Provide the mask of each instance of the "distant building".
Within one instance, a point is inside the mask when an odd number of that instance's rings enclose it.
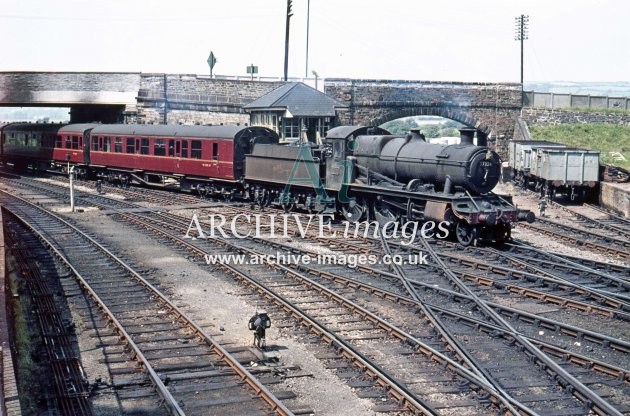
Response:
[[[318,143],[324,137],[329,129],[335,126],[337,111],[347,107],[343,104],[323,93],[300,82],[290,82],[268,93],[243,107],[246,112],[250,114],[250,125],[265,126],[277,132],[283,140],[295,140],[302,139]]]

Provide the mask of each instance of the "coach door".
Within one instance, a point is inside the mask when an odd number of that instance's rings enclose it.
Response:
[[[183,166],[181,166],[181,162],[180,158],[182,157],[182,139],[169,139],[168,148],[168,156],[174,158],[174,172],[179,174],[183,170]]]

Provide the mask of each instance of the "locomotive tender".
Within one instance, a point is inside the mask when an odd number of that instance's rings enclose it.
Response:
[[[349,221],[374,220],[382,224],[396,220],[448,222],[460,243],[467,245],[476,240],[503,241],[509,239],[512,225],[518,221],[533,221],[533,213],[513,207],[510,198],[490,193],[499,180],[501,163],[499,157],[482,143],[478,146],[472,144],[474,129],[462,129],[462,144],[448,145],[429,144],[418,131],[397,138],[379,127],[340,126],[330,130],[321,146],[310,143],[281,144],[276,133],[264,127],[228,126],[129,125],[83,124],[58,125],[50,124],[11,123],[0,127],[2,160],[21,168],[66,170],[71,164],[80,175],[125,184],[132,183],[175,188],[228,199],[237,198],[251,201],[263,207],[276,202],[289,211],[296,206],[314,213],[338,212]]]

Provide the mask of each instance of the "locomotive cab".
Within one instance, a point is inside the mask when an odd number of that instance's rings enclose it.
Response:
[[[356,177],[354,164],[356,160],[354,154],[360,144],[357,138],[361,136],[386,135],[391,135],[387,130],[377,127],[340,126],[330,130],[324,140],[324,145],[328,149],[327,156],[326,188],[335,191],[339,191],[344,183],[352,183]]]

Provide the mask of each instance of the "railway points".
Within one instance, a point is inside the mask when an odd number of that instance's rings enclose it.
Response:
[[[427,266],[402,266],[399,272],[385,265],[366,266],[293,264],[276,275],[273,266],[221,265],[223,274],[242,283],[248,301],[272,314],[280,327],[274,336],[289,337],[307,346],[308,354],[322,363],[324,369],[360,392],[359,396],[374,402],[371,408],[390,411],[414,408],[423,414],[441,414],[449,409],[442,404],[451,401],[451,408],[478,414],[494,409],[522,414],[537,414],[536,409],[551,408],[573,413],[588,406],[603,414],[627,411],[628,380],[615,387],[613,381],[628,379],[628,270],[619,264],[585,263],[547,253],[546,258],[524,243],[513,248],[465,247],[448,241],[430,240],[429,246],[445,265],[430,261]],[[283,239],[262,238],[197,240],[183,239],[192,213],[222,213],[230,217],[260,211],[245,204],[217,202],[169,192],[105,187],[104,194],[96,193],[91,183],[79,183],[77,206],[90,208],[83,213],[63,213],[71,222],[82,221],[80,215],[103,216],[145,234],[178,255],[204,264],[202,253],[250,253],[267,254],[276,252],[384,255],[382,243],[369,237],[334,240],[319,237],[316,232],[306,232],[303,239],[294,235]],[[42,207],[60,211],[68,190],[59,179],[24,179],[3,181],[3,187],[11,187],[12,193],[36,200]],[[457,387],[458,395],[478,391],[468,399],[456,401],[448,398],[448,384],[439,384],[437,374],[420,357],[446,364],[456,379],[468,380],[467,388]],[[535,354],[510,370],[495,366],[478,352],[496,348],[494,355],[507,354],[513,358],[521,336]],[[502,374],[513,372],[535,373],[538,368],[555,368],[560,372],[547,383],[508,383]],[[427,246],[391,241],[388,249],[394,253],[428,250]],[[397,362],[410,354],[417,357],[404,373]],[[435,280],[444,266],[455,280]],[[428,402],[423,389],[429,379],[435,390]],[[417,298],[412,298],[400,279],[403,272]],[[488,308],[500,317],[498,322],[489,319],[483,308]],[[254,226],[244,221],[236,221],[242,232]],[[406,353],[397,344],[402,339],[411,349]],[[489,400],[480,400],[478,389],[484,389]],[[115,249],[121,242],[107,241],[108,248]],[[263,383],[272,381],[262,373],[258,375]],[[545,388],[554,389],[554,394],[542,394]],[[506,328],[499,323],[502,319],[511,324]],[[306,402],[298,411],[314,406]],[[554,382],[566,393],[558,394]],[[434,336],[419,328],[433,329]],[[414,318],[421,326],[413,327]]]

